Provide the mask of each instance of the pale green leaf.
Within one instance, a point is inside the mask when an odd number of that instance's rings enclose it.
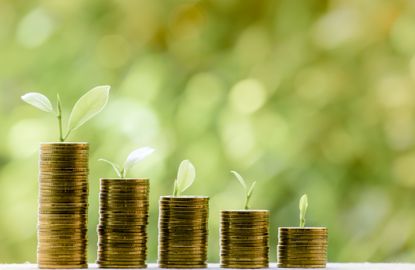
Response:
[[[247,197],[250,198],[253,192],[256,185],[256,181],[254,181],[251,185],[247,193]]]
[[[304,194],[300,199],[299,206],[300,212],[305,213],[308,207],[308,198],[306,194]]]
[[[118,177],[122,178],[122,174],[119,166],[116,164],[108,160],[104,159],[100,159],[98,160],[106,163],[112,166],[112,167],[116,173]]]
[[[124,176],[126,176],[127,172],[131,167],[135,165],[142,160],[154,152],[154,149],[150,147],[141,147],[143,148],[139,148],[130,153],[125,162],[123,170]]]
[[[235,171],[231,171],[231,172],[236,178],[245,190],[247,190],[247,186],[245,181],[241,175]]]
[[[299,205],[300,215],[300,227],[304,227],[305,223],[305,217],[308,206],[308,198],[306,194],[304,194],[300,199]]]
[[[179,192],[177,186],[177,178],[174,182],[173,192],[173,196],[178,196]]]
[[[68,126],[68,132],[69,132],[78,128],[97,114],[105,107],[108,101],[110,86],[105,85],[103,86],[98,86],[89,91],[80,98],[75,104],[73,108],[69,119]]]
[[[177,179],[177,188],[180,193],[184,191],[191,186],[195,179],[196,173],[195,168],[192,163],[188,160],[183,160],[180,165],[178,170]]]
[[[52,112],[53,110],[52,104],[51,103],[49,99],[44,95],[40,93],[35,92],[31,92],[21,96],[21,98],[22,100],[27,103],[43,111],[48,112]]]

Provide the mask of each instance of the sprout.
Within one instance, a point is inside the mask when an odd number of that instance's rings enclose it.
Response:
[[[196,173],[194,165],[188,160],[184,160],[180,163],[179,167],[177,177],[174,183],[173,197],[174,196],[180,196],[182,192],[183,192],[190,187],[193,183],[194,182]]]
[[[119,177],[123,179],[126,178],[128,170],[145,158],[154,152],[154,149],[150,147],[142,147],[144,148],[139,148],[130,153],[124,163],[123,167],[121,167],[117,164],[108,160],[104,159],[100,159],[98,160],[109,164],[113,167],[113,168],[117,175]]]
[[[110,86],[105,85],[95,87],[82,96],[75,104],[70,115],[66,134],[64,135],[62,127],[62,116],[61,101],[59,95],[57,95],[57,99],[56,112],[54,109],[49,99],[43,94],[34,92],[28,93],[21,97],[22,100],[40,110],[50,113],[55,112],[58,121],[59,139],[62,143],[68,138],[72,131],[77,129],[88,121],[97,114],[103,110],[108,101]]]
[[[300,199],[299,205],[300,215],[300,227],[304,227],[305,225],[305,217],[308,206],[308,198],[306,194],[304,194]]]
[[[250,208],[249,202],[256,184],[256,181],[253,182],[249,188],[248,187],[245,180],[243,178],[240,174],[235,171],[231,171],[231,172],[236,178],[244,189],[245,191],[245,202],[244,209],[247,210]]]

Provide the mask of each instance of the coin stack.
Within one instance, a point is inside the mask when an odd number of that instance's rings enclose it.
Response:
[[[149,179],[101,179],[100,190],[100,221],[98,227],[98,256],[97,263],[100,268],[146,268],[147,242],[147,232],[149,201]]]
[[[277,256],[278,258],[278,267],[285,268],[326,268],[327,255],[328,233],[326,228],[322,227],[291,228],[287,227],[284,227],[279,229],[279,239],[277,248],[278,252]]]
[[[158,263],[161,268],[207,268],[207,248],[208,226],[208,206],[209,198],[196,196],[182,196],[178,197],[170,196],[163,196],[160,198],[159,231],[159,256]]]
[[[88,199],[88,155],[89,147],[87,143],[46,143],[40,145],[39,180],[39,203],[38,226],[38,236],[37,259],[39,268],[52,268],[56,269],[69,268],[87,268],[87,221]]]
[[[221,229],[220,264],[222,268],[267,268],[269,263],[268,260],[268,253],[269,247],[268,243],[269,215],[269,211],[265,210],[243,210],[239,211],[221,211]]]

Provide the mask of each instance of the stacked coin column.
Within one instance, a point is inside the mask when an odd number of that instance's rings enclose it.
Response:
[[[88,155],[89,147],[87,143],[46,143],[40,145],[39,179],[39,203],[38,226],[38,242],[37,259],[39,268],[52,268],[56,269],[61,268],[87,268],[87,221],[88,199]]]
[[[327,229],[323,227],[313,227],[299,228],[281,227],[278,232],[278,244],[277,249],[278,267],[285,268],[326,268],[327,252],[328,236]]]
[[[209,197],[204,197],[182,196],[178,197],[168,196],[163,196],[160,198],[159,219],[159,254],[158,263],[161,268],[207,268],[207,247],[208,225],[208,207]]]
[[[269,246],[268,242],[269,236],[269,211],[265,210],[243,210],[239,211],[221,211],[221,229],[220,264],[222,268],[267,268],[269,264],[268,257]]]
[[[101,179],[100,186],[100,221],[98,227],[98,258],[97,263],[100,268],[146,268],[147,243],[147,232],[149,201],[149,179]]]

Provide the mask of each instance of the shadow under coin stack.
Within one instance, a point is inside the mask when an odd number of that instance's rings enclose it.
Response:
[[[268,245],[269,232],[269,212],[265,210],[243,210],[239,211],[221,211],[221,251],[220,266],[224,268],[267,268],[269,264],[268,259],[269,243]]]
[[[41,145],[40,149],[39,176],[39,203],[38,226],[38,237],[37,260],[39,268],[87,268],[87,223],[88,201],[88,155],[89,147],[87,143],[46,143]]]
[[[323,227],[307,227],[303,228],[297,227],[283,227],[279,229],[278,238],[279,238],[277,247],[278,253],[277,255],[278,259],[278,267],[285,268],[325,268],[327,259],[327,247],[328,239],[327,229]]]
[[[146,268],[147,242],[147,232],[149,201],[149,179],[101,179],[100,198],[100,222],[98,226],[98,258],[97,263],[100,268]]]
[[[160,198],[159,231],[159,256],[158,263],[161,268],[207,268],[207,247],[208,225],[208,207],[209,197],[194,196],[182,196],[178,197],[170,196],[163,196]]]

